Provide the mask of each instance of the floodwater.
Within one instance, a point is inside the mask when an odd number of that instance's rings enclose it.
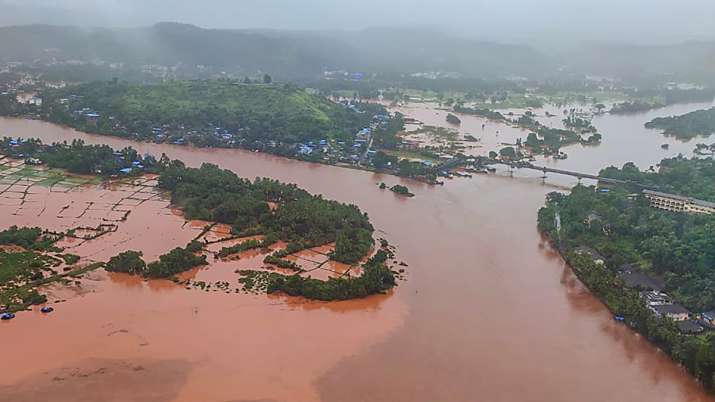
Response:
[[[451,180],[441,187],[366,172],[294,161],[258,153],[134,143],[115,138],[89,135],[38,121],[0,119],[0,134],[41,138],[44,142],[77,139],[120,147],[130,145],[142,152],[168,155],[196,166],[204,162],[216,163],[245,177],[266,176],[293,183],[326,197],[353,203],[368,212],[379,234],[398,247],[398,260],[408,262],[407,277],[391,294],[348,302],[316,303],[287,297],[187,290],[168,281],[144,282],[132,277],[97,272],[88,279],[96,282],[91,291],[70,298],[47,317],[36,312],[21,313],[13,322],[0,324],[0,337],[5,347],[0,375],[0,400],[123,401],[532,401],[536,402],[669,401],[713,401],[670,359],[613,319],[605,308],[580,285],[563,261],[540,236],[536,228],[536,213],[548,192],[573,185],[572,180],[555,176],[545,180],[519,173],[512,177],[493,175]],[[661,150],[660,143],[669,141],[653,131],[646,145],[611,157],[608,138],[644,138],[633,130],[648,116],[638,116],[607,128],[603,121],[604,143],[566,161],[587,172],[634,159],[645,168],[679,149]],[[173,235],[183,219],[143,219],[141,247],[171,248],[160,237]],[[377,188],[380,181],[407,184],[416,197],[407,199]]]
[[[621,115],[602,114],[594,117],[591,122],[602,135],[602,143],[597,146],[587,146],[575,144],[561,149],[569,155],[567,160],[555,160],[551,158],[537,157],[537,165],[546,165],[562,169],[581,171],[585,173],[597,173],[600,169],[612,165],[620,167],[623,163],[634,162],[644,170],[664,158],[682,154],[691,156],[697,143],[715,144],[715,135],[708,137],[700,137],[685,141],[661,135],[659,130],[645,129],[644,124],[653,118],[684,114],[694,110],[707,109],[713,106],[715,102],[678,104],[641,113]],[[462,121],[460,126],[449,125],[446,121],[448,111],[438,108],[433,104],[409,104],[394,109],[427,125],[450,127],[459,131],[462,136],[469,134],[481,140],[477,142],[461,142],[468,148],[463,152],[468,155],[486,155],[491,151],[498,151],[505,146],[514,145],[519,138],[525,141],[529,131],[476,116],[457,114]],[[563,109],[578,106],[559,107],[549,106],[533,110],[538,121],[549,127],[562,128]],[[526,110],[509,109],[500,111],[505,115],[510,112],[514,114],[511,118],[516,118]],[[664,144],[669,144],[667,151],[660,147]],[[586,105],[577,107],[588,111]]]

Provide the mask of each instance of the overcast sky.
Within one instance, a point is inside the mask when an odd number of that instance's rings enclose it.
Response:
[[[532,38],[540,40],[562,37],[571,39],[606,40],[623,39],[633,42],[673,41],[695,38],[715,39],[715,0],[353,0],[106,0],[0,0],[0,25],[12,25],[36,23],[94,26],[133,26],[148,25],[161,21],[185,22],[212,28],[264,28],[321,30],[326,29],[357,29],[376,26],[435,26],[457,33],[488,39],[500,39],[506,41],[527,41]]]

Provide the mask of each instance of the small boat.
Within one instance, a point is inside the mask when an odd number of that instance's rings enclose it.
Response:
[[[621,315],[614,315],[614,320],[621,322],[625,321],[625,317]]]
[[[14,318],[15,318],[15,314],[11,313],[3,313],[0,317],[1,320],[10,320]]]
[[[54,311],[54,308],[49,306],[45,306],[40,309],[40,311],[43,313],[50,313]]]

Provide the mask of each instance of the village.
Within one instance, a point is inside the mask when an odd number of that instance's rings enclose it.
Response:
[[[617,269],[617,275],[626,287],[637,290],[643,302],[656,317],[666,317],[676,322],[679,331],[684,334],[698,334],[708,330],[715,330],[715,309],[703,312],[693,312],[675,301],[669,294],[664,291],[666,286],[664,280],[644,272],[637,264],[624,264]],[[715,214],[715,203],[678,195],[644,189],[642,193],[652,208],[669,212],[708,215]],[[586,246],[581,246],[574,249],[574,254],[588,256],[598,266],[605,267],[607,259],[596,250]],[[592,214],[587,219],[588,224],[595,220],[600,220],[599,216]],[[618,321],[623,321],[624,317],[617,314],[613,317]],[[637,193],[628,197],[633,200],[637,197]],[[608,189],[600,189],[604,191]]]

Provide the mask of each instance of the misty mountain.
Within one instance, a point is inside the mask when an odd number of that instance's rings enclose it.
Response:
[[[407,73],[433,71],[457,72],[466,76],[481,76],[538,73],[545,71],[549,64],[545,56],[527,46],[507,45],[456,38],[428,29],[375,29],[347,32],[317,32],[204,29],[191,25],[172,23],[161,23],[145,28],[84,28],[38,25],[0,27],[0,60],[30,62],[38,60],[96,60],[133,65],[153,64],[168,65],[184,64],[209,66],[215,69],[250,73],[262,71],[286,78],[311,77],[328,70]]]
[[[715,83],[715,41],[690,41],[678,44],[660,45],[595,44],[587,45],[566,55],[565,62],[572,70],[587,73],[614,76],[635,80],[650,77],[658,77],[675,80],[692,80],[709,83]]]

